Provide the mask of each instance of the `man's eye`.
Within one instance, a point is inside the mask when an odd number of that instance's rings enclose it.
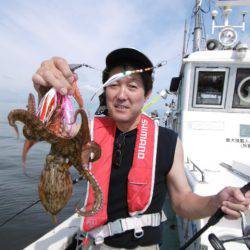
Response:
[[[114,82],[107,87],[109,87],[113,88],[117,86],[118,84],[118,82],[116,81]]]
[[[129,88],[136,89],[137,87],[137,85],[133,84],[131,84],[130,83]]]

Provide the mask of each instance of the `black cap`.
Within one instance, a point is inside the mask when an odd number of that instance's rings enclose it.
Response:
[[[106,58],[106,67],[108,68],[112,68],[115,66],[121,65],[123,63],[129,63],[137,67],[138,69],[150,67],[153,67],[153,65],[149,58],[141,52],[135,49],[131,48],[119,48],[121,49],[117,49],[108,54]],[[152,71],[150,71],[151,73],[152,75]]]

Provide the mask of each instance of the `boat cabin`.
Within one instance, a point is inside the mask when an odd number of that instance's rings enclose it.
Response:
[[[211,195],[216,193],[226,186],[244,186],[250,179],[250,52],[248,49],[243,57],[235,50],[208,50],[195,52],[184,58],[179,77],[174,77],[169,90],[177,95],[177,105],[176,109],[172,111],[174,117],[172,127],[178,132],[183,144],[185,156],[185,171],[190,185],[195,193],[202,195]],[[203,219],[195,221],[186,220],[179,218],[178,223],[180,238],[180,242],[184,243],[206,223],[207,219]],[[239,221],[230,221],[224,219],[215,227],[213,227],[213,233],[222,237],[237,236],[241,234]],[[208,241],[208,234],[212,232],[209,229],[190,249],[212,249]],[[234,245],[231,249],[237,249],[233,247],[240,247]]]
[[[248,51],[243,59],[238,56],[237,51],[231,50],[223,50],[215,51],[201,51],[193,53],[184,59],[180,75],[178,78],[174,78],[171,83],[170,91],[176,93],[178,97],[177,105],[173,127],[178,131],[186,150],[186,157],[190,159],[204,158],[208,153],[213,157],[221,161],[226,161],[232,165],[232,160],[242,162],[244,165],[249,160],[250,150],[250,51]],[[238,159],[235,159],[236,155]]]

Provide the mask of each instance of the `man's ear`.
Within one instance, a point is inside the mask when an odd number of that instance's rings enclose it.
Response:
[[[145,97],[145,102],[149,99],[152,93],[152,90],[148,91],[147,95]]]

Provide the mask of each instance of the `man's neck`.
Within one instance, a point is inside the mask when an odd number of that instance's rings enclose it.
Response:
[[[139,124],[141,115],[140,115],[132,122],[125,123],[121,122],[122,123],[116,122],[116,124],[117,128],[121,131],[123,132],[127,132],[132,130],[138,127],[136,126]]]

